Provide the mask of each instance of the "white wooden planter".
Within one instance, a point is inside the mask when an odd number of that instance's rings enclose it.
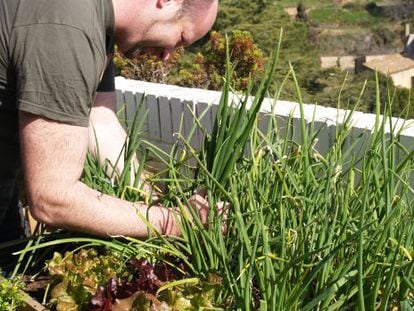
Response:
[[[144,137],[162,148],[167,150],[177,138],[175,134],[180,132],[186,137],[194,123],[194,115],[199,117],[210,104],[212,106],[200,121],[207,131],[211,131],[221,92],[151,83],[117,77],[116,81],[117,97],[117,105],[121,112],[120,118],[131,122],[137,110],[138,104],[143,100],[141,113],[148,109],[148,113],[144,126]],[[346,110],[341,110],[313,105],[304,105],[305,120],[309,127],[313,121],[315,129],[321,128],[315,148],[323,155],[332,146],[335,135],[336,127],[341,126],[345,118],[350,112]],[[276,117],[280,131],[286,129],[286,123],[292,116],[292,136],[297,142],[301,142],[300,127],[300,112],[298,103],[286,101],[279,101],[275,103],[273,99],[267,98],[264,102],[259,117],[259,128],[265,130],[273,106],[273,112]],[[352,129],[346,145],[350,146],[353,142],[358,141],[356,150],[362,151],[371,137],[372,131],[375,125],[375,115],[361,112],[354,112],[351,123]],[[414,120],[407,120],[392,118],[392,124],[395,133],[401,129],[401,143],[410,151],[414,149]],[[197,148],[202,144],[202,134],[199,130],[191,141],[192,147]],[[180,121],[182,117],[183,123],[180,131]],[[396,158],[404,156],[400,154]]]

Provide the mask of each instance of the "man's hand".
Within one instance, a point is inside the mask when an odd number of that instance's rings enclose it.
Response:
[[[198,213],[200,220],[203,224],[205,228],[208,228],[210,224],[208,219],[209,213],[209,204],[205,197],[205,192],[200,192],[190,197],[189,202],[192,208]],[[227,230],[226,224],[228,209],[229,205],[227,203],[225,206],[223,202],[218,202],[216,207],[214,207],[218,209],[218,215],[223,215],[223,226],[222,231],[224,234]]]
[[[202,196],[198,194],[194,194],[196,195],[191,196],[189,200],[188,200],[190,204],[192,209],[195,210],[204,226],[208,227],[209,204],[210,203]]]

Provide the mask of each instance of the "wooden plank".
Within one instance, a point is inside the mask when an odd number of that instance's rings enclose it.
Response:
[[[133,93],[129,91],[125,91],[127,92],[124,92],[125,114],[125,121],[128,128],[130,127],[133,121],[136,111],[136,106],[135,97]]]
[[[213,132],[215,122],[218,109],[218,106],[217,105],[213,105],[212,107],[211,105],[210,112],[212,128],[211,132],[212,130]]]
[[[152,139],[157,140],[161,140],[161,132],[160,125],[159,108],[157,98],[153,95],[147,95],[145,99],[148,111],[148,131],[149,137],[152,141]]]
[[[188,135],[189,135],[191,127],[192,127],[193,123],[191,112],[190,112],[192,108],[191,107],[193,103],[190,101],[183,101],[183,133],[182,133],[186,140],[187,138],[188,140]]]
[[[192,101],[184,101],[183,103],[184,115],[184,136],[187,141],[193,148],[197,150],[198,149],[200,144],[198,138],[196,130],[195,132],[196,123],[194,119],[194,105]],[[191,134],[192,132],[191,137],[190,136],[190,132]]]
[[[334,135],[335,127],[324,122],[314,121],[313,126],[314,134],[318,133],[316,137],[317,141],[315,145],[315,149],[323,156],[327,155],[334,141]]]
[[[168,98],[164,97],[160,97],[158,98],[159,110],[160,124],[161,134],[161,141],[164,143],[173,143],[173,135],[172,118],[171,109]]]
[[[136,112],[134,113],[138,114],[139,121],[145,118],[141,129],[145,135],[148,135],[148,116],[146,115],[147,109],[146,101],[144,97],[146,95],[142,93],[135,93],[135,108]]]
[[[408,153],[412,152],[414,149],[414,139],[412,136],[408,136],[403,133],[404,134],[400,134],[399,139],[399,141],[403,147],[404,146],[407,150],[407,152],[401,149],[398,150],[397,157],[398,162],[405,160],[408,155]]]
[[[122,91],[118,90],[115,91],[116,107],[116,112],[119,120],[121,124],[125,129],[127,125],[126,118],[126,108],[124,99],[124,95]]]
[[[289,117],[287,116],[282,116],[276,115],[273,120],[274,120],[274,124],[272,126],[272,130],[276,132],[278,137],[283,140],[286,134],[289,121]]]
[[[262,134],[267,135],[269,125],[270,121],[270,117],[269,113],[265,113],[259,112],[257,118],[257,126],[259,130],[260,130]]]
[[[173,131],[173,135],[176,135],[182,132],[181,120],[183,115],[183,104],[180,99],[175,98],[171,98],[170,101],[171,113],[172,127]],[[174,141],[176,141],[177,137],[175,137]]]
[[[349,145],[347,149],[349,150],[349,148],[353,145],[354,145],[353,150],[350,152],[355,155],[356,159],[362,157],[365,152],[367,151],[367,147],[369,147],[372,141],[372,135],[371,131],[367,129],[357,128],[352,128],[351,132],[347,139],[349,140]]]
[[[409,136],[402,134],[399,138],[401,144],[407,149],[408,153],[404,152],[403,150],[399,150],[396,156],[397,158],[398,163],[400,163],[407,158],[408,154],[414,150],[414,138],[411,136]],[[414,188],[414,173],[410,171],[409,176],[410,174],[409,182],[411,187]]]
[[[350,152],[348,158],[354,157],[355,159],[359,159],[363,157],[371,143],[373,138],[370,130],[366,129],[358,128],[353,127],[351,130],[350,134],[347,138],[348,142],[347,146],[344,148],[342,153]],[[361,179],[361,174],[357,172],[362,169],[362,161],[354,164],[355,170],[355,184],[359,183]],[[344,171],[348,170],[351,164],[351,163],[347,162],[347,164],[341,169]],[[352,148],[352,150],[349,149]]]
[[[22,307],[18,308],[18,311],[45,311],[49,310],[33,298],[27,294],[22,292],[21,294],[24,295],[24,304]]]
[[[302,139],[301,126],[301,122],[300,118],[294,117],[292,119],[292,128],[291,126],[292,134],[292,139],[296,142],[301,145],[303,143]]]
[[[124,96],[122,91],[121,90],[117,90],[115,91],[116,107],[116,111],[124,110]]]
[[[204,142],[204,135],[211,135],[212,131],[213,125],[211,114],[211,110],[208,104],[199,102],[201,103],[197,103],[196,108],[196,113],[197,117],[199,120],[202,127],[202,129],[198,128],[197,131],[198,139],[201,147]]]

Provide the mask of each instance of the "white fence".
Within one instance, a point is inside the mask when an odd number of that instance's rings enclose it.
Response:
[[[116,82],[118,109],[121,109],[121,118],[131,122],[142,100],[143,102],[138,113],[143,114],[148,109],[148,114],[144,124],[144,137],[162,148],[167,150],[177,138],[176,133],[182,133],[185,138],[194,124],[194,116],[200,117],[205,110],[211,106],[201,119],[201,123],[207,131],[211,131],[217,107],[221,94],[220,92],[158,84],[126,79],[118,76]],[[309,127],[312,123],[316,131],[319,129],[318,142],[315,147],[322,155],[332,146],[335,136],[336,128],[342,124],[349,111],[311,105],[304,105],[305,119]],[[289,133],[297,142],[301,142],[300,127],[300,115],[299,104],[286,101],[279,101],[275,103],[274,100],[267,98],[263,103],[259,118],[259,128],[263,130],[267,128],[267,124],[270,114],[274,114],[278,122],[278,128],[283,133],[289,120],[292,119],[291,133]],[[352,128],[346,144],[349,146],[357,141],[359,145],[354,150],[363,150],[371,136],[371,131],[375,125],[375,115],[359,112],[354,112],[351,123]],[[409,150],[414,150],[414,120],[405,120],[393,118],[392,125],[396,130],[401,129],[400,142]],[[203,134],[198,130],[193,137],[191,143],[194,148],[198,148],[202,144]],[[395,156],[399,157],[403,154]]]

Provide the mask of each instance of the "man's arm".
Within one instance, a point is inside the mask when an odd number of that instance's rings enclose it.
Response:
[[[123,153],[120,157],[127,136],[125,131],[121,125],[116,114],[115,100],[115,92],[98,92],[96,98],[95,103],[91,111],[90,117],[89,134],[89,149],[94,156],[97,156],[97,150],[99,150],[99,157],[102,163],[102,165],[107,158],[112,165],[118,164],[116,168],[118,172],[121,172],[124,166],[124,158]]]
[[[22,161],[24,172],[26,188],[30,209],[35,219],[53,227],[60,227],[102,236],[119,235],[142,237],[147,236],[147,228],[137,215],[137,212],[147,216],[148,206],[141,204],[134,204],[102,194],[89,188],[78,180],[81,175],[88,146],[89,134],[88,128],[60,123],[20,111],[20,134]],[[160,233],[176,235],[180,233],[172,210],[163,207],[155,206],[149,209],[149,221]],[[207,212],[207,204],[201,197],[195,197],[191,204],[199,208],[201,220],[206,222]]]
[[[107,173],[110,177],[113,172],[111,166],[116,164],[116,170],[119,175],[124,167],[124,147],[127,135],[116,114],[116,97],[115,92],[98,92],[90,115],[89,134],[89,143],[88,148],[94,157],[99,156],[102,165],[104,165],[107,159],[112,165],[107,167]],[[134,184],[135,173],[138,168],[139,162],[136,156],[131,162],[131,177],[130,184]],[[141,174],[140,178],[144,185],[143,189],[149,193],[152,189],[146,181],[150,174],[144,169]]]

